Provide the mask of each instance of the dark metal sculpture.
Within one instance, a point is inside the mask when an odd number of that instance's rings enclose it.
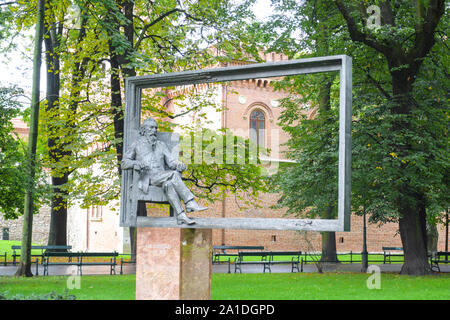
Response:
[[[126,96],[124,142],[125,149],[139,138],[138,133],[141,121],[141,102],[142,90],[146,88],[159,88],[198,84],[287,76],[322,72],[339,71],[340,75],[339,138],[338,189],[338,219],[298,219],[276,218],[224,218],[208,217],[195,219],[195,224],[189,225],[185,223],[178,225],[172,217],[147,217],[137,216],[137,203],[133,198],[136,188],[132,189],[136,175],[132,174],[132,170],[124,170],[122,176],[121,203],[121,212],[120,225],[124,227],[157,227],[161,228],[170,227],[217,229],[277,230],[299,230],[322,231],[350,231],[351,162],[352,80],[352,61],[351,57],[343,55],[332,56],[283,61],[270,63],[253,64],[241,66],[143,76],[130,77],[126,79]],[[153,199],[160,193],[161,202],[167,201],[162,191],[149,192]],[[173,137],[161,135],[161,139],[166,139],[166,143],[173,141]],[[141,192],[144,196],[138,201],[152,201]],[[154,188],[158,188],[150,185],[149,189]],[[178,153],[174,151],[172,155]]]
[[[139,136],[135,142],[134,141],[125,153],[122,162],[122,170],[134,170],[133,174],[138,176],[134,180],[138,184],[131,187],[135,197],[140,193],[147,195],[151,192],[150,186],[162,188],[163,192],[163,197],[153,199],[154,202],[160,202],[165,195],[173,210],[178,224],[184,224],[191,225],[196,222],[187,216],[185,212],[200,211],[208,209],[201,206],[194,200],[194,196],[181,179],[181,172],[185,171],[187,167],[181,162],[174,159],[165,142],[157,139],[157,123],[153,118],[149,118],[144,121],[139,130]],[[180,199],[185,203],[186,210],[183,209]],[[151,194],[149,199],[149,202],[152,202]]]

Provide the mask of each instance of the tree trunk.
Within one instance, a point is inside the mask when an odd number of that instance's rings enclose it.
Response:
[[[400,213],[399,226],[404,253],[404,262],[400,274],[417,275],[422,275],[429,274],[431,271],[427,256],[426,224],[426,214],[424,205],[412,208],[408,207],[403,208]]]
[[[68,168],[64,168],[65,173],[58,172],[62,169],[51,171],[51,175],[52,189],[53,193],[51,199],[51,216],[49,232],[48,245],[67,245],[67,192],[64,191],[64,186],[68,181],[68,176],[67,172]],[[62,32],[62,28],[60,24],[56,33],[56,22],[52,25],[46,25],[46,36],[44,40],[46,46],[47,78],[47,100],[46,111],[50,113],[50,117],[53,117],[59,108],[60,76],[60,65],[59,54],[55,49],[59,48],[59,43]],[[63,146],[58,141],[58,137],[50,135],[47,141],[49,157],[53,165],[58,163],[62,157],[68,155]],[[51,121],[47,124],[50,133],[58,132],[58,122],[55,126]]]
[[[322,252],[321,261],[326,262],[339,262],[337,257],[336,242],[336,233],[334,232],[323,232],[321,233],[322,237]],[[333,206],[329,206],[325,215],[323,218],[326,219],[332,219],[333,217]]]
[[[415,200],[415,204],[411,205],[410,200],[406,205],[403,199],[399,199],[398,207],[400,216],[399,223],[399,228],[405,256],[404,257],[405,261],[400,273],[411,275],[422,275],[430,273],[430,268],[427,255],[426,213],[426,205],[425,200],[420,190],[414,189],[407,182],[399,187],[399,192],[407,198],[410,197]],[[402,69],[400,70],[391,72],[393,95],[392,100],[395,105],[391,112],[398,115],[405,115],[409,114],[411,109],[416,103],[414,100],[412,92],[413,91],[412,84],[415,78],[415,74],[411,74],[410,69]],[[410,123],[401,119],[392,124],[392,130],[398,132],[409,129]],[[408,155],[412,147],[407,141],[403,146],[394,146],[402,156]],[[392,69],[395,65],[389,59],[389,65]],[[404,163],[399,170],[403,170],[406,166]]]
[[[439,235],[438,230],[438,229],[436,225],[437,224],[427,223],[427,250],[429,255],[433,253],[433,252],[437,252]]]
[[[52,178],[52,183],[54,194],[52,197],[51,210],[51,217],[49,234],[48,245],[60,245],[64,246],[67,245],[67,193],[61,190],[58,186],[64,185],[69,180],[67,175],[61,178]]]
[[[121,163],[123,155],[124,112],[121,93],[121,89],[120,70],[122,70],[124,80],[128,77],[136,75],[135,68],[126,66],[130,63],[129,55],[133,52],[134,38],[134,27],[133,18],[134,2],[129,0],[117,1],[117,5],[123,7],[124,16],[128,21],[123,28],[124,34],[128,41],[128,47],[122,55],[117,53],[121,51],[116,48],[111,40],[113,35],[110,30],[109,37],[109,50],[111,66],[111,74],[110,78],[111,86],[111,110],[113,117],[117,166],[119,176],[121,176]],[[129,228],[130,239],[131,255],[135,259],[137,250],[136,245],[136,228]],[[111,22],[116,26],[114,32],[121,33],[121,24],[115,20]],[[138,203],[138,215],[144,212],[141,205]]]
[[[330,99],[331,92],[331,88],[335,75],[322,75],[322,83],[319,89],[318,104],[319,112],[318,116],[325,115],[329,118],[324,119],[326,122],[334,120],[327,114],[331,108],[331,97]],[[336,237],[335,232],[322,232],[322,254],[321,261],[326,262],[338,262],[336,248]],[[332,219],[334,218],[333,214],[334,206],[330,204],[324,213],[322,218],[327,219]],[[327,133],[325,138],[323,142],[324,147],[329,147],[332,143],[332,138],[331,133]],[[335,195],[330,195],[331,198]]]
[[[321,261],[326,262],[339,262],[337,257],[336,246],[336,239],[335,232],[322,232],[322,254]]]
[[[37,5],[37,19],[35,35],[35,42],[33,66],[33,81],[32,90],[31,113],[29,137],[27,155],[28,159],[28,176],[27,187],[24,204],[24,213],[21,252],[21,262],[14,276],[24,276],[29,277],[33,276],[31,269],[31,254],[32,232],[33,214],[34,204],[33,200],[34,194],[36,150],[38,130],[39,108],[40,98],[39,100],[40,82],[41,54],[42,48],[44,16],[44,0],[38,0]]]

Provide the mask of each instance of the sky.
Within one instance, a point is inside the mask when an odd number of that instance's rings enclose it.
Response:
[[[22,43],[21,43],[19,48],[13,52],[6,54],[2,54],[0,57],[0,86],[16,85],[25,90],[26,94],[31,95],[32,81],[32,68],[33,38],[34,31],[30,31],[30,33]],[[253,9],[256,16],[259,20],[263,20],[271,13],[270,8],[270,4],[271,0],[257,0]],[[41,69],[41,95],[45,90],[45,62],[43,58]]]

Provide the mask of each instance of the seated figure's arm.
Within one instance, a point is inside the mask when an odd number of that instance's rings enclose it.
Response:
[[[175,160],[172,156],[165,143],[162,143],[165,162],[168,168],[172,170],[175,170],[181,172],[185,171],[187,168],[185,164],[179,161]]]
[[[135,144],[132,144],[130,148],[125,152],[121,163],[121,167],[123,170],[132,169],[133,169],[135,164],[137,164],[137,161],[135,160],[136,156]]]

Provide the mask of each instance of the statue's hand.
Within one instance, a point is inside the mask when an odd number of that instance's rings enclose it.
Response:
[[[178,164],[177,162],[176,169],[177,171],[182,172],[186,170],[187,168],[187,167],[184,163],[180,162]]]
[[[134,166],[134,169],[139,171],[148,170],[149,168],[149,166],[145,164],[140,162],[136,162]]]

